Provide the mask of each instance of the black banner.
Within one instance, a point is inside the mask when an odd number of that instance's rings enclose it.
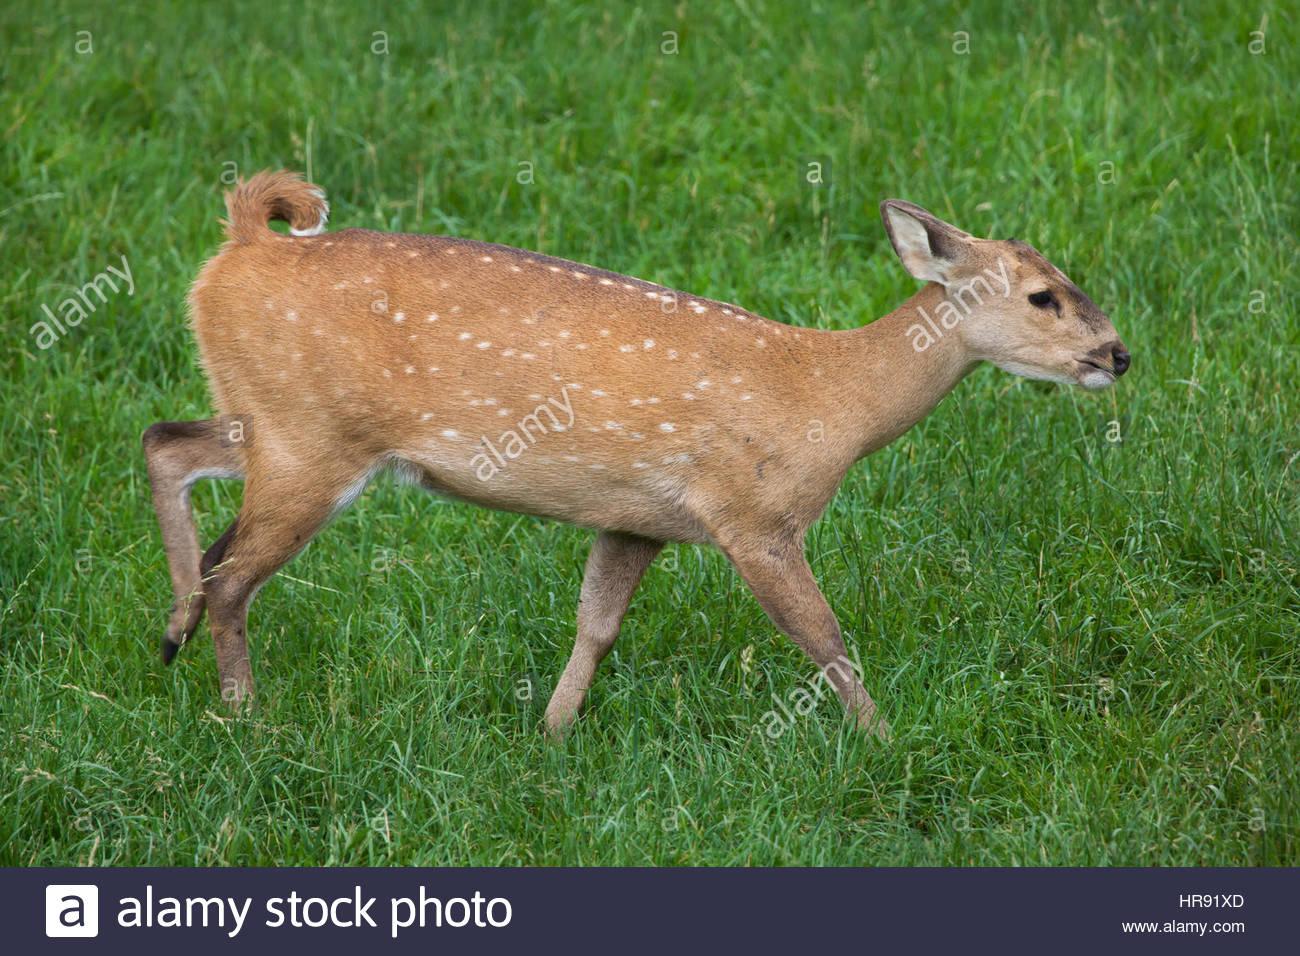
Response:
[[[457,952],[517,954],[529,948],[609,948],[620,953],[721,950],[800,951],[829,944],[864,950],[886,945],[917,947],[994,947],[1003,952],[1075,951],[1130,952],[1278,952],[1294,950],[1300,871],[1249,869],[975,869],[669,870],[631,869],[12,869],[0,870],[6,949],[11,952],[108,948],[135,953],[275,952],[275,947],[311,945],[317,954],[356,952],[356,946],[430,952],[447,945]]]

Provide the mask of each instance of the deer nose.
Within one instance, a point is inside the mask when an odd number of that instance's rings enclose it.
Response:
[[[1121,376],[1129,369],[1131,362],[1131,357],[1129,352],[1121,345],[1116,345],[1112,350],[1113,367],[1117,376]]]

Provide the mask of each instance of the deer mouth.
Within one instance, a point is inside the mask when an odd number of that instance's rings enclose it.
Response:
[[[1117,375],[1114,369],[1102,365],[1090,359],[1084,358],[1077,360],[1079,367],[1077,377],[1079,384],[1088,390],[1098,390],[1108,387],[1116,381]]]

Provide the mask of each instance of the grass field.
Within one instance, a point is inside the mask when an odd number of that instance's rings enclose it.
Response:
[[[0,532],[0,864],[785,864],[1300,864],[1300,446],[1295,11],[1221,3],[1061,5],[742,3],[500,5],[160,5],[150,13],[93,4],[5,5],[0,73],[0,297],[3,303]],[[888,311],[917,289],[889,249],[875,206],[886,195],[913,199],[976,234],[1027,239],[1063,268],[1111,315],[1135,358],[1131,373],[1099,396],[979,369],[920,427],[854,469],[809,542],[813,565],[896,735],[889,747],[858,739],[831,697],[774,741],[761,732],[765,713],[814,674],[715,552],[670,547],[647,577],[574,735],[560,747],[543,742],[540,715],[570,650],[588,531],[445,503],[381,480],[260,594],[249,623],[261,708],[247,720],[223,716],[207,628],[168,670],[156,653],[171,596],[138,440],[147,424],[211,412],[183,307],[187,285],[218,244],[223,177],[267,167],[299,168],[330,190],[332,225],[461,235],[540,250],[725,299],[799,326],[851,328]],[[125,255],[134,281],[45,349],[31,330],[44,312]],[[238,509],[239,485],[207,482],[194,493],[206,542]],[[823,188],[801,176],[815,158],[829,161]]]

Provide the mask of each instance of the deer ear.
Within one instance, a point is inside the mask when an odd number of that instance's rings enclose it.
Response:
[[[946,284],[951,280],[956,269],[965,258],[971,236],[934,216],[919,206],[902,200],[888,199],[881,203],[880,208],[883,222],[894,249],[909,272],[918,279]]]

